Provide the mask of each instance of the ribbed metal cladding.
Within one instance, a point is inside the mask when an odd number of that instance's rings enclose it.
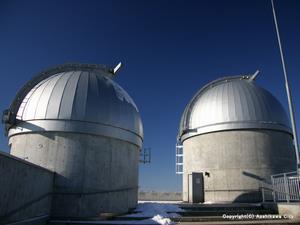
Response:
[[[18,124],[9,130],[9,136],[26,132],[51,131],[59,131],[83,133],[98,134],[122,139],[133,143],[139,146],[142,144],[143,132],[142,124],[139,112],[135,104],[129,95],[115,82],[111,78],[100,73],[88,71],[80,71],[77,67],[76,71],[70,71],[57,73],[38,83],[35,87],[30,90],[20,106],[17,114]]]
[[[187,138],[200,134],[224,130],[247,129],[266,129],[277,130],[291,133],[287,116],[283,108],[277,99],[268,91],[260,87],[248,76],[238,76],[236,77],[227,77],[211,82],[199,91],[192,99],[187,106],[181,119],[179,134],[180,141],[183,141]]]

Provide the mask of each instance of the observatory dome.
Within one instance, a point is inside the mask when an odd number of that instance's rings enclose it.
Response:
[[[186,107],[180,122],[179,135],[180,140],[183,141],[187,138],[201,134],[218,131],[244,129],[264,129],[277,130],[291,133],[287,116],[282,106],[276,98],[271,93],[257,85],[251,76],[236,76],[234,77],[227,77],[216,80],[203,87],[191,100]]]
[[[138,109],[133,101],[126,91],[120,87],[117,83],[112,80],[113,75],[105,66],[89,64],[66,64],[43,72],[27,83],[19,92],[11,108],[15,108],[16,120],[15,125],[10,127],[8,134],[9,137],[19,133],[24,133],[46,131],[56,131],[94,134],[117,138],[141,146],[143,135],[142,124]]]

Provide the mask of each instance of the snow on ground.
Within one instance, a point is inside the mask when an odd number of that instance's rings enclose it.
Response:
[[[179,217],[179,215],[175,212],[183,212],[183,210],[174,204],[167,203],[149,202],[139,203],[133,214],[128,214],[121,217],[126,217],[128,218],[123,220],[119,217],[118,220],[93,221],[68,221],[52,220],[52,222],[58,222],[56,223],[62,222],[66,223],[67,222],[74,224],[99,224],[97,225],[106,224],[111,224],[134,225],[132,224],[141,225],[153,225],[157,224],[164,225],[173,225],[176,223],[172,222],[170,218]]]
[[[185,211],[176,205],[167,203],[160,203],[148,202],[146,203],[139,203],[137,208],[135,210],[136,213],[126,215],[125,217],[130,217],[134,218],[143,217],[148,217],[151,219],[142,220],[139,222],[147,222],[153,220],[154,224],[158,224],[167,225],[174,224],[170,219],[170,218],[179,217],[179,215],[175,212],[180,212]]]

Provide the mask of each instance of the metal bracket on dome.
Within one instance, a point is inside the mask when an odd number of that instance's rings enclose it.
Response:
[[[17,93],[15,97],[11,103],[9,109],[3,110],[2,118],[2,122],[5,126],[4,127],[6,137],[9,129],[16,124],[17,118],[16,120],[18,110],[23,100],[31,89],[35,87],[37,84],[53,75],[64,72],[80,70],[84,71],[99,72],[106,74],[111,77],[118,71],[122,64],[120,62],[116,67],[112,68],[104,65],[98,64],[90,64],[70,63],[66,63],[50,68],[39,73],[27,82]]]
[[[260,71],[258,69],[254,74],[250,76],[249,81],[251,81],[251,82],[256,79],[256,78],[258,75]]]
[[[142,163],[147,164],[145,163],[150,163],[151,161],[151,148],[144,148],[140,150],[140,157],[139,162]]]
[[[3,111],[2,118],[2,122],[4,125],[5,136],[7,136],[8,132],[8,131],[16,122],[16,115],[14,115],[10,109],[7,109]]]
[[[112,70],[113,74],[115,75],[120,68],[121,68],[122,64],[120,61]]]

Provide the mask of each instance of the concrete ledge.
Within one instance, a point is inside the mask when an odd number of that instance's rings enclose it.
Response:
[[[8,153],[4,152],[0,150],[0,157],[4,157],[15,160],[19,162],[30,166],[33,167],[46,171],[51,174],[53,174],[53,172],[45,168],[30,162],[18,157],[12,155]]]
[[[176,192],[163,192],[147,191],[143,191],[138,193],[138,200],[141,201],[182,201],[182,193]]]
[[[53,184],[54,174],[48,170],[8,154],[1,152],[0,157],[0,224],[7,224],[26,220],[28,219],[50,214],[51,202],[51,196]],[[33,224],[32,221],[26,224]]]
[[[262,206],[266,209],[270,209],[275,210],[279,213],[277,214],[289,216],[292,215],[293,218],[290,219],[295,220],[300,220],[300,202],[296,202],[298,203],[263,203]]]
[[[6,224],[7,225],[46,225],[49,218],[49,215],[43,215],[41,216],[40,216],[24,220],[12,223]]]

